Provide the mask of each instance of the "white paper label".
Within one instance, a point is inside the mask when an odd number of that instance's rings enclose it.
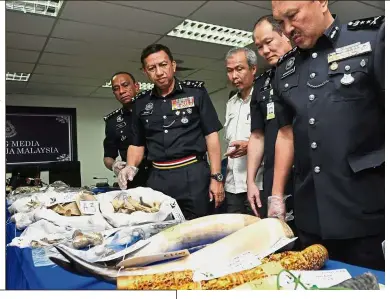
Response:
[[[291,238],[281,237],[276,243],[272,245],[270,249],[267,251],[257,255],[258,259],[260,260],[264,258],[282,248],[291,243],[297,239],[297,237],[293,238]]]
[[[218,269],[200,269],[195,271],[193,276],[193,280],[195,281],[210,280],[216,278],[233,273],[239,272],[245,270],[251,269],[260,265],[261,264],[258,258],[251,252],[247,251],[234,258],[224,267],[218,267]]]
[[[176,258],[180,258],[191,255],[190,254],[189,252],[186,248],[185,250],[181,250],[177,251],[158,254],[145,256],[136,257],[127,259],[117,264],[119,265],[116,266],[123,267],[127,267],[142,266],[150,264],[154,262],[167,260]]]
[[[109,261],[123,257],[122,258],[124,259],[126,255],[127,255],[145,246],[150,243],[150,239],[146,239],[148,240],[140,240],[131,246],[114,254],[108,256],[104,258],[98,260],[98,262],[102,262]]]
[[[80,210],[82,214],[87,215],[93,215],[98,212],[99,212],[99,202],[97,201],[80,201]]]
[[[319,288],[328,288],[335,285],[340,283],[348,279],[352,278],[349,272],[345,269],[338,269],[336,270],[331,270],[309,271],[291,271],[297,278],[300,274],[300,281],[308,288],[315,286]],[[280,276],[280,286],[286,289],[294,289],[295,285],[294,279],[291,275],[284,271]],[[304,289],[302,286],[298,285],[297,289]]]
[[[72,202],[74,202],[78,192],[59,193],[57,192],[48,192],[45,194],[44,192],[44,196],[47,196],[46,201],[46,206],[49,207],[50,207],[57,204],[64,204]]]
[[[175,220],[178,220],[182,222],[186,220],[183,214],[176,201],[174,200],[173,200],[168,201],[168,202],[172,210],[171,212]]]

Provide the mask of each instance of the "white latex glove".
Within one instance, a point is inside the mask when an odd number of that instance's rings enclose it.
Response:
[[[116,176],[118,177],[119,172],[126,166],[126,162],[122,161],[115,161],[112,166],[112,169]]]
[[[119,173],[118,178],[118,182],[119,186],[122,190],[126,190],[127,188],[127,182],[128,180],[132,181],[138,171],[138,168],[134,166],[125,166]]]
[[[292,195],[288,195],[283,197],[277,196],[269,196],[268,199],[268,211],[267,216],[270,218],[279,218],[280,220],[287,221],[286,219],[291,219],[292,214],[288,214],[289,218],[286,218],[286,206],[285,202],[287,198],[291,196]]]

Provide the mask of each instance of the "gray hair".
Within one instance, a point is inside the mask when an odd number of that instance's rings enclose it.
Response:
[[[256,67],[257,65],[257,58],[256,54],[253,50],[246,47],[234,47],[228,51],[225,58],[225,63],[230,57],[239,52],[244,52],[246,57],[247,61],[249,67]]]

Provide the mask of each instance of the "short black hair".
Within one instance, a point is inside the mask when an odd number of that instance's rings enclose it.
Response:
[[[281,35],[283,34],[283,32],[280,26],[276,20],[274,19],[273,15],[269,14],[271,15],[266,15],[259,18],[255,24],[253,28],[253,32],[257,26],[261,23],[265,21],[266,21],[271,24],[273,31],[275,31]]]
[[[127,75],[132,79],[133,83],[137,83],[136,82],[135,78],[131,73],[123,71],[118,71],[120,72],[117,72],[111,76],[110,82],[112,86],[113,80],[113,78],[118,75],[122,74],[126,74]]]
[[[143,67],[145,66],[144,64],[144,60],[150,55],[158,52],[163,51],[167,54],[170,60],[173,61],[173,56],[170,50],[167,46],[160,44],[152,44],[143,49],[143,50],[141,54],[141,58],[140,59]]]

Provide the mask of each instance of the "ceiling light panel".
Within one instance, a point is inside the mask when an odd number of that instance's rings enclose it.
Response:
[[[36,0],[34,1],[6,1],[6,9],[16,11],[20,11],[25,13],[29,13],[49,16],[53,17],[57,16],[62,5],[64,1],[40,1]]]
[[[31,74],[29,73],[16,73],[7,72],[6,75],[6,81],[12,81],[27,82],[29,79]]]
[[[140,91],[147,90],[151,90],[154,86],[154,84],[150,83],[138,82],[139,87]],[[111,82],[109,81],[107,82],[103,85],[102,86],[102,87],[107,88],[111,88],[112,86],[111,87]]]
[[[230,46],[243,47],[253,43],[252,32],[221,26],[186,19],[179,25],[167,34],[170,36],[212,43]]]

